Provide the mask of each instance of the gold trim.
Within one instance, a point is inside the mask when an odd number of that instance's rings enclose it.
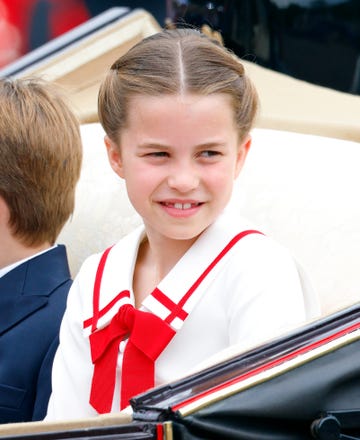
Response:
[[[163,423],[163,426],[164,440],[173,440],[173,434],[172,423],[171,421],[167,421]]]
[[[47,420],[32,422],[22,422],[3,424],[0,425],[0,438],[3,437],[27,434],[47,433],[61,431],[67,431],[83,429],[88,429],[94,427],[119,426],[133,423],[132,415],[125,412],[118,412],[120,413],[105,414],[90,418],[79,419],[59,421],[47,421]]]

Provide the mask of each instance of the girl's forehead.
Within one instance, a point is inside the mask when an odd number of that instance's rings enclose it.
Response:
[[[229,111],[233,111],[232,98],[226,94],[221,93],[205,95],[206,94],[187,93],[177,94],[149,95],[135,95],[130,98],[128,108],[128,113],[132,112],[136,113],[140,111],[145,111],[148,109],[166,106],[173,109],[190,109],[195,108],[204,109],[218,105],[226,108],[227,107]]]
[[[217,131],[236,129],[235,111],[233,107],[231,97],[224,94],[201,95],[197,94],[177,94],[175,95],[147,96],[134,96],[128,108],[127,117],[126,129],[130,130],[139,129],[150,131],[160,130],[165,131],[170,129],[202,131],[205,126],[207,131]]]
[[[182,144],[197,145],[209,142],[224,142],[228,138],[238,134],[233,110],[228,97],[222,94],[204,95],[187,94],[185,95],[143,96],[134,97],[129,109],[126,127],[121,131],[122,139],[132,140],[135,144],[150,143],[156,143],[164,145],[178,145]]]

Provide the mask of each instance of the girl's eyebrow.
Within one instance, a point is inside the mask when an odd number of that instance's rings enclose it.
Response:
[[[227,145],[225,144],[227,143],[222,141],[219,141],[215,142],[207,142],[203,144],[198,145],[197,148],[216,148]]]
[[[138,148],[141,149],[160,149],[158,148],[165,149],[170,149],[170,146],[167,145],[154,142],[145,142],[147,143],[142,143],[138,145]]]
[[[145,143],[140,143],[138,146],[139,149],[156,149],[160,148],[166,150],[171,149],[172,147],[168,145],[154,142],[147,142]],[[226,142],[222,141],[218,140],[220,141],[207,142],[197,145],[193,147],[197,149],[208,148],[217,148],[222,147],[226,145]]]

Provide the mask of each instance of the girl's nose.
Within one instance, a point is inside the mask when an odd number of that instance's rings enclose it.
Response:
[[[182,193],[187,193],[197,188],[199,184],[199,176],[194,167],[187,164],[182,164],[184,165],[179,165],[172,168],[169,174],[168,180],[168,184],[170,188],[174,189]]]

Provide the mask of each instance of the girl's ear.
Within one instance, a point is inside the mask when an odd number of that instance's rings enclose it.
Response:
[[[120,149],[118,145],[116,144],[106,135],[104,138],[105,145],[107,150],[108,158],[110,164],[112,168],[115,172],[118,175],[122,178],[124,178],[122,162],[121,158]]]
[[[244,164],[249,150],[251,145],[252,139],[250,135],[246,135],[248,136],[239,144],[237,158],[235,173],[235,178],[237,178]]]

